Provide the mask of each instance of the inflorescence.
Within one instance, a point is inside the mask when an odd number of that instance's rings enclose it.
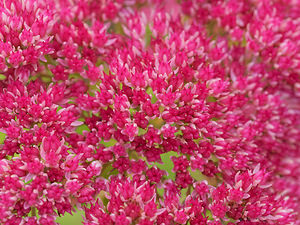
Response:
[[[0,0],[0,131],[5,137],[0,146],[0,224],[11,225],[48,225],[57,224],[56,218],[83,209],[85,225],[155,225],[189,224],[194,225],[295,225],[300,224],[300,3],[295,0],[79,0]]]

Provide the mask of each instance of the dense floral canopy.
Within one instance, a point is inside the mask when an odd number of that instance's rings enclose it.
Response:
[[[5,137],[0,146],[0,224],[11,225],[29,224],[53,225],[57,217],[80,210],[85,212],[84,225],[130,225],[179,224],[202,225],[269,225],[300,225],[300,21],[300,0],[77,0],[0,0],[0,131]]]

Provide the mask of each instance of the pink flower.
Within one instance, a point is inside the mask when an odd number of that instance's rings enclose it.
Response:
[[[61,158],[60,151],[61,153],[62,147],[61,143],[59,140],[56,136],[52,136],[45,138],[42,143],[40,154],[42,159],[45,160],[45,164],[49,167],[58,167],[59,163],[58,163]]]
[[[175,214],[175,221],[180,224],[185,224],[188,219],[188,218],[184,211],[180,210],[181,211],[177,211]]]
[[[56,224],[56,217],[84,209],[84,224],[138,224],[142,225],[159,224],[257,224],[300,225],[299,151],[300,99],[299,61],[300,57],[300,1],[271,1],[145,0],[67,1],[45,0],[0,0],[0,209],[0,224]]]
[[[225,214],[227,210],[225,205],[223,204],[225,203],[219,202],[214,202],[211,206],[211,208],[213,215],[217,217],[218,218],[224,218]]]

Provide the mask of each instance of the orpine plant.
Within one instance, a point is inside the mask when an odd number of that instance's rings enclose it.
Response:
[[[228,225],[300,224],[300,77],[300,1],[260,0],[184,0],[180,1],[136,0],[2,0],[0,6],[0,128],[6,136],[0,147],[0,224],[54,225],[57,217],[80,210],[85,210],[84,224],[149,225],[153,224]]]

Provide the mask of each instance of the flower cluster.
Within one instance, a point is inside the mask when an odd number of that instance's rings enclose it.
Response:
[[[35,224],[48,225],[57,224],[56,218],[80,210],[85,211],[84,224],[152,225],[156,224],[227,225],[295,225],[300,224],[300,12],[300,1],[264,0],[116,0],[2,0],[0,5],[0,132],[5,138],[0,144],[0,223],[8,225]]]

